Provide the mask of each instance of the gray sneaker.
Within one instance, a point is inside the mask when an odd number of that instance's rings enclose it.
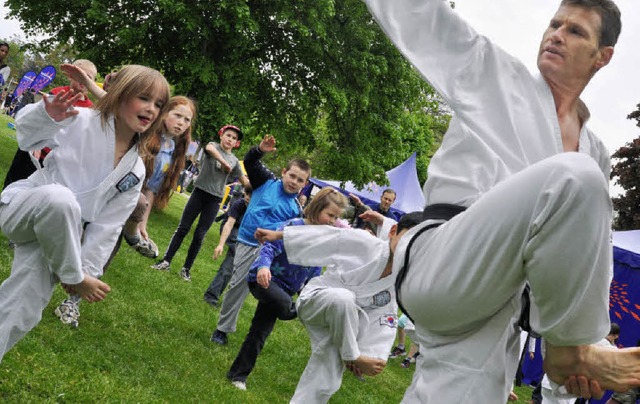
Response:
[[[78,322],[80,314],[79,311],[79,307],[77,303],[70,299],[65,299],[54,311],[54,313],[60,320],[64,324],[70,325],[74,328],[78,328]]]
[[[183,267],[180,272],[180,276],[186,281],[191,282],[190,271],[190,269],[188,268]]]
[[[152,268],[161,271],[169,271],[170,269],[170,264],[169,262],[165,260],[160,260],[162,261],[159,261],[155,264],[150,267]]]
[[[155,243],[150,239],[146,240],[142,237],[140,237],[138,242],[130,246],[135,250],[142,255],[149,258],[157,258],[159,254],[158,249]]]

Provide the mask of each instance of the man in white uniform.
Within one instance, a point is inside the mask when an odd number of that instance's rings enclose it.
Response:
[[[531,284],[531,327],[547,340],[546,370],[552,382],[568,382],[569,391],[585,396],[602,394],[600,388],[623,389],[640,383],[640,354],[637,350],[613,351],[592,345],[609,331],[608,294],[611,272],[610,220],[611,206],[608,191],[610,160],[602,143],[585,125],[590,113],[578,97],[596,72],[609,63],[620,29],[619,9],[609,0],[564,0],[544,33],[538,56],[539,73],[531,74],[523,64],[475,32],[441,0],[365,0],[374,17],[398,48],[449,104],[455,113],[440,149],[432,158],[425,190],[427,205],[456,204],[459,210],[443,216],[430,216],[401,240],[394,261],[394,272],[399,271],[398,299],[414,321],[424,356],[404,397],[405,402],[506,402],[516,368],[518,351],[520,294],[526,281]]]

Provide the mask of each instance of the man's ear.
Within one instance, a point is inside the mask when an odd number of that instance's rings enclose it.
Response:
[[[397,228],[398,228],[397,224],[393,224],[389,231],[388,238],[390,239],[396,236],[397,232]]]
[[[282,177],[284,177],[287,171],[287,169],[285,168],[283,168],[281,174]]]
[[[599,70],[610,62],[614,53],[614,47],[610,46],[607,46],[603,47],[599,50],[600,54],[600,58],[596,61],[595,66],[596,70]]]

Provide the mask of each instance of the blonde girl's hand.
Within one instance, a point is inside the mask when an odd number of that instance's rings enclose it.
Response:
[[[59,66],[65,76],[71,80],[74,80],[80,83],[86,87],[88,87],[88,85],[92,80],[86,73],[86,72],[79,67],[71,64],[63,64]]]
[[[268,134],[263,138],[259,146],[260,151],[264,153],[269,153],[277,150],[275,146],[276,142],[275,138],[272,135]]]
[[[271,273],[269,268],[263,267],[258,270],[256,278],[257,283],[263,288],[266,289],[270,286],[269,285],[271,278]]]
[[[75,94],[74,90],[70,90],[67,92],[61,92],[52,97],[46,96],[43,97],[44,106],[47,113],[54,121],[59,122],[76,115],[80,112],[73,109],[73,104],[83,97],[82,93]]]
[[[218,245],[214,250],[213,259],[215,259],[219,258],[222,254],[224,246],[222,245]]]

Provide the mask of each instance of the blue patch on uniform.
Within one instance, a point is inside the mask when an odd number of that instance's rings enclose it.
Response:
[[[397,315],[393,314],[387,314],[382,316],[381,316],[379,320],[380,321],[380,325],[384,325],[389,327],[392,328],[397,328]]]
[[[125,192],[130,189],[136,186],[140,181],[140,179],[132,172],[130,172],[124,176],[116,185],[116,189],[117,188],[119,192]]]
[[[391,295],[389,291],[385,290],[378,293],[372,297],[373,301],[373,305],[377,307],[381,307],[385,306],[391,302]]]

